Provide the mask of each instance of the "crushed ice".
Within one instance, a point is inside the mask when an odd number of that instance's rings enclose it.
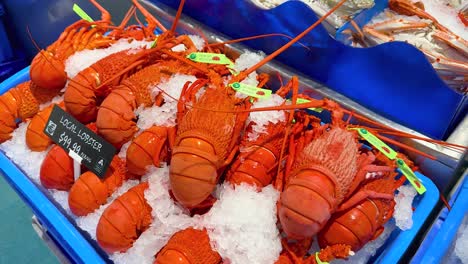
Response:
[[[48,150],[40,152],[31,151],[26,144],[25,140],[27,128],[29,124],[29,121],[18,124],[20,125],[18,127],[12,134],[12,138],[4,143],[0,144],[0,148],[5,152],[6,156],[25,172],[25,174],[37,184],[40,184],[40,167],[48,152]]]
[[[193,82],[197,80],[196,76],[180,74],[175,74],[165,81],[152,87],[152,96],[154,97],[162,91],[164,91],[163,97],[165,102],[161,107],[155,106],[142,109],[138,108],[135,112],[138,117],[137,126],[142,130],[149,128],[154,125],[161,126],[176,126],[177,104],[177,100],[179,100],[182,90],[186,82]]]
[[[120,39],[109,47],[103,49],[83,50],[75,53],[66,60],[65,65],[65,70],[69,78],[74,78],[79,72],[95,63],[96,62],[112,54],[128,49],[135,49],[144,47],[148,48],[151,47],[152,43],[151,41],[141,41],[125,39]]]
[[[398,193],[394,199],[396,203],[395,205],[393,218],[395,219],[396,225],[398,227],[402,230],[407,230],[411,228],[413,224],[413,220],[412,217],[413,213],[412,204],[413,200],[417,194],[415,189],[410,185],[404,185],[398,188]]]
[[[252,131],[248,135],[248,141],[255,141],[261,133],[267,133],[267,126],[270,122],[272,124],[276,124],[279,122],[283,122],[287,119],[284,111],[266,111],[262,112],[251,112],[247,121],[248,123],[253,122]],[[252,108],[258,108],[274,106],[279,106],[285,102],[284,98],[276,94],[272,94],[271,97],[264,99],[260,99],[253,104]]]
[[[280,235],[276,225],[276,203],[279,197],[279,192],[270,185],[257,192],[255,187],[243,184],[234,188],[228,184],[224,184],[220,193],[220,199],[216,202],[208,213],[204,215],[202,220],[203,226],[207,229],[211,242],[212,248],[218,252],[223,258],[229,260],[232,264],[252,263],[265,264],[274,263],[277,259],[282,249]]]

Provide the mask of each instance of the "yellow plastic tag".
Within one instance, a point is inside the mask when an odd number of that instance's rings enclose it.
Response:
[[[231,67],[235,64],[224,54],[211,53],[197,52],[193,52],[186,57],[191,60],[196,62],[213,64],[230,65]]]
[[[308,103],[312,101],[302,98],[297,98],[296,103],[297,104],[299,104]],[[324,110],[321,108],[308,108],[308,109],[316,112],[320,113]],[[291,98],[286,101],[292,102]]]
[[[248,85],[241,83],[236,82],[229,85],[231,87],[238,92],[257,98],[267,98],[271,96],[272,91],[267,89],[264,89],[253,86]]]
[[[396,152],[386,144],[374,135],[365,129],[363,128],[356,128],[354,129],[358,131],[359,135],[385,155],[385,156],[391,160],[394,160],[397,156],[397,152]]]
[[[315,255],[315,259],[317,263],[318,264],[330,264],[328,262],[324,262],[320,260],[318,255],[319,255],[318,251]]]
[[[76,4],[74,4],[72,9],[73,9],[74,12],[84,20],[85,20],[89,22],[93,22],[94,20],[82,9]]]
[[[422,194],[426,192],[426,188],[425,187],[415,174],[409,167],[402,159],[397,159],[397,164],[402,173],[403,173],[416,190],[419,194]]]
[[[158,38],[156,37],[151,46],[151,48],[154,48],[156,46]]]

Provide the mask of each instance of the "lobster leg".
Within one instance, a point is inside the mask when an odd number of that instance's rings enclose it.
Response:
[[[360,190],[346,201],[347,202],[343,202],[337,209],[337,212],[346,210],[356,205],[362,201],[367,198],[374,199],[386,199],[391,200],[395,197],[391,194],[383,193],[379,193],[374,191],[366,190]]]

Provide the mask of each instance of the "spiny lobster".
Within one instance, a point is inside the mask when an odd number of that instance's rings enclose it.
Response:
[[[27,146],[33,151],[44,151],[52,144],[52,140],[43,132],[47,122],[52,112],[53,108],[56,104],[52,104],[41,111],[34,116],[29,124],[27,128],[26,134],[26,138],[25,138]],[[63,109],[65,108],[63,102],[57,105]]]
[[[145,191],[148,187],[148,183],[144,182],[132,188],[112,202],[105,210],[100,219],[97,226],[96,233],[97,240],[99,244],[105,251],[109,253],[126,251],[128,249],[132,246],[134,241],[149,227],[153,219],[151,214],[152,208],[146,201],[144,194]]]
[[[173,235],[165,246],[157,254],[154,264],[172,264],[176,263],[181,264],[217,264],[222,263],[221,256],[210,247],[210,240],[205,229],[203,230],[197,230],[193,228],[188,228],[178,232]]]
[[[102,205],[106,203],[107,199],[111,196],[118,187],[120,187],[127,178],[125,166],[125,161],[121,160],[119,157],[115,156],[110,165],[110,166],[102,180],[96,175],[90,171],[83,173],[75,182],[71,188],[69,194],[68,199],[70,210],[77,216],[84,216],[95,211],[97,209]]]
[[[115,146],[119,148],[126,142],[131,139],[138,130],[135,120],[136,120],[135,109],[139,106],[143,105],[148,107],[154,104],[159,105],[162,103],[153,98],[151,87],[154,85],[176,73],[195,74],[196,72],[189,66],[176,60],[166,60],[168,61],[159,62],[144,68],[123,81],[118,87],[112,89],[112,91],[102,103],[98,111],[96,123],[100,134],[108,141]]]

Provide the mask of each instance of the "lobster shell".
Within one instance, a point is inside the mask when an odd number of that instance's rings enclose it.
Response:
[[[129,173],[136,176],[137,178],[146,173],[149,165],[159,166],[160,162],[166,160],[168,156],[168,133],[175,133],[168,130],[174,130],[174,128],[170,128],[157,126],[154,126],[144,131],[134,139],[127,150],[127,168]]]
[[[358,204],[344,211],[335,213],[324,228],[319,232],[318,237],[320,246],[323,247],[330,245],[343,244],[350,245],[353,251],[358,251],[368,242],[375,239],[382,233],[384,224],[390,219],[393,214],[395,203],[393,199],[385,199],[365,198]],[[395,184],[394,175],[387,175],[385,177],[371,180],[363,184],[357,192],[366,190],[381,193],[389,194],[393,195],[395,190],[400,184]]]
[[[73,167],[73,159],[69,156],[67,152],[57,145],[54,145],[48,153],[41,166],[40,171],[40,179],[41,183],[45,188],[50,189],[54,189],[68,191],[72,186],[74,182]]]
[[[110,197],[115,190],[120,187],[125,179],[125,163],[116,156],[112,161],[104,179],[100,179],[97,175],[89,171],[81,175],[73,185],[70,190],[68,200],[71,211],[78,216],[84,216],[91,213],[102,205],[106,203],[108,197]]]
[[[145,201],[144,192],[148,187],[148,183],[144,182],[130,189],[111,203],[106,209],[99,220],[96,231],[97,240],[100,246],[108,253],[123,252],[130,248],[135,240],[149,227],[152,221],[151,206]]]
[[[165,246],[157,255],[154,264],[171,264],[175,263],[184,264],[217,264],[222,262],[221,256],[217,252],[213,251],[210,245],[210,241],[206,230],[197,230],[192,228],[188,228],[178,232],[173,235]]]
[[[171,190],[178,201],[186,207],[193,207],[199,204],[207,198],[214,189],[219,179],[219,173],[231,152],[234,147],[232,141],[236,142],[240,135],[235,129],[236,125],[243,124],[243,121],[239,122],[235,114],[216,112],[209,112],[196,108],[197,107],[203,108],[208,106],[212,109],[221,110],[235,110],[236,98],[230,97],[224,89],[208,89],[195,104],[195,107],[189,110],[178,123],[178,129],[172,156],[171,158],[170,177]]]
[[[36,114],[39,110],[39,103],[33,94],[31,90],[32,85],[31,81],[27,81],[18,85],[4,94],[0,96],[0,142],[3,142],[11,138],[11,134],[16,127],[16,119],[24,120],[31,117]]]
[[[291,238],[302,239],[311,237],[320,231],[344,198],[348,191],[358,170],[358,146],[354,134],[338,127],[332,129],[307,145],[297,158],[294,164],[290,179],[285,188],[280,199],[279,214],[279,218],[283,228],[287,235]]]
[[[32,118],[27,128],[26,135],[26,143],[29,148],[33,151],[43,151],[47,149],[52,143],[52,141],[43,131],[50,116],[52,111],[55,104],[53,104],[41,111]],[[58,105],[63,109],[64,108],[63,104]]]

